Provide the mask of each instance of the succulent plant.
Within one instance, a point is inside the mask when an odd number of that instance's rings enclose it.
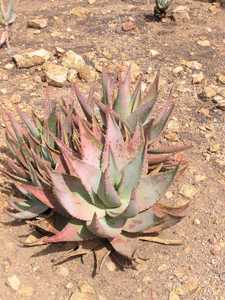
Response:
[[[155,2],[154,15],[157,20],[159,20],[163,17],[165,17],[167,10],[169,7],[171,3],[171,0],[155,0]]]
[[[5,43],[9,48],[9,25],[10,25],[15,22],[16,16],[14,6],[14,0],[9,0],[8,3],[7,9],[6,10],[4,4],[3,0],[0,0],[0,25],[4,26],[4,30],[1,36],[0,41],[0,47],[2,47]]]
[[[88,96],[81,93],[77,86],[73,86],[74,96],[65,100],[58,107],[54,102],[48,101],[42,119],[33,112],[32,117],[18,110],[23,125],[19,124],[9,113],[5,113],[6,139],[11,155],[8,159],[2,172],[16,181],[15,185],[20,194],[20,198],[12,197],[7,211],[16,219],[31,219],[30,224],[39,227],[52,234],[41,238],[36,244],[45,244],[63,242],[74,242],[77,246],[90,241],[93,248],[100,244],[132,260],[136,249],[136,242],[141,236],[155,233],[176,223],[184,216],[187,205],[176,207],[160,204],[158,200],[163,196],[179,171],[182,162],[175,153],[185,150],[191,146],[182,144],[165,146],[158,140],[174,107],[171,94],[162,111],[157,117],[153,118],[152,110],[157,101],[159,78],[159,73],[143,97],[140,78],[132,94],[130,90],[130,69],[121,75],[119,82],[105,72],[103,76],[102,99],[96,98],[95,88],[91,90]],[[39,215],[41,219],[35,220]]]

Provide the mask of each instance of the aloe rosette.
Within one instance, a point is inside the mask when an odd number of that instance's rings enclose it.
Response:
[[[50,220],[47,212],[51,211],[51,221],[44,229],[53,234],[41,238],[39,242],[45,244],[63,242],[74,242],[78,244],[87,241],[100,241],[123,256],[133,259],[136,248],[136,239],[143,234],[155,233],[174,224],[184,216],[186,205],[175,207],[160,204],[159,200],[165,193],[179,171],[180,163],[175,153],[186,149],[190,146],[184,144],[164,146],[159,141],[159,136],[174,108],[171,94],[161,113],[154,119],[152,113],[158,94],[159,73],[143,97],[140,78],[132,94],[130,90],[130,68],[122,77],[120,81],[115,80],[105,72],[103,76],[102,99],[98,101],[93,88],[87,96],[81,93],[77,86],[73,87],[74,97],[65,100],[58,106],[49,101],[43,119],[33,113],[32,118],[19,110],[23,126],[15,121],[10,114],[6,114],[5,121],[6,125],[6,139],[11,155],[2,172],[17,181],[16,186],[23,198],[11,197],[8,212],[16,219],[34,219],[39,216],[46,220]]]

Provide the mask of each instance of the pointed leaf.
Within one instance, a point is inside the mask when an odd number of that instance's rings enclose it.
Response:
[[[116,252],[117,252],[121,255],[131,259],[133,258],[134,254],[137,249],[137,242],[132,238],[128,238],[122,235],[120,235],[115,238],[111,240],[110,239],[110,243]]]
[[[97,236],[103,238],[113,238],[119,235],[120,234],[124,224],[125,224],[125,220],[123,219],[114,219],[113,221],[106,217],[98,217],[97,214],[94,214],[92,221],[89,223],[87,223],[87,227],[89,231],[90,231]]]
[[[73,241],[77,242],[94,239],[95,237],[89,232],[87,230],[83,222],[80,222],[75,220],[71,220],[65,227],[63,230],[50,237],[44,239],[45,244],[46,243],[50,243],[69,242],[73,242]]]
[[[129,67],[126,74],[124,75],[119,84],[118,94],[114,106],[115,111],[119,114],[122,119],[125,120],[129,115],[131,111],[132,107],[132,105],[130,93],[130,85],[131,67]]]
[[[77,219],[82,220],[92,220],[94,213],[98,213],[98,216],[105,216],[105,211],[95,206],[90,204],[91,200],[89,196],[82,186],[81,182],[76,178],[72,176],[58,174],[56,173],[52,173],[50,174],[53,186],[53,192],[61,206],[72,216]]]

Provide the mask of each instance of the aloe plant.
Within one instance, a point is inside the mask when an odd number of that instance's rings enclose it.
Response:
[[[185,213],[186,205],[176,207],[160,204],[159,201],[173,181],[180,169],[181,162],[175,153],[187,149],[191,145],[164,145],[159,142],[159,137],[165,126],[174,108],[171,93],[162,111],[157,117],[153,118],[152,112],[157,100],[158,93],[159,73],[143,97],[140,79],[132,93],[130,89],[130,68],[118,82],[106,73],[103,74],[102,99],[97,99],[93,88],[88,95],[82,94],[77,85],[73,87],[74,97],[65,100],[58,106],[53,102],[48,102],[42,119],[33,113],[31,117],[18,110],[23,125],[18,124],[10,113],[5,113],[6,133],[6,140],[11,154],[6,163],[3,173],[16,181],[15,185],[21,196],[21,200],[12,196],[9,206],[8,213],[16,219],[31,219],[30,223],[51,233],[53,236],[45,236],[33,244],[46,244],[70,241],[82,246],[86,242],[92,242],[91,246],[94,250],[99,244],[131,260],[135,257],[136,241],[143,235],[156,233],[178,222]],[[86,253],[78,250],[78,255]],[[41,220],[34,220],[41,215]],[[52,214],[45,214],[50,210]]]
[[[3,0],[0,0],[0,26],[1,24],[4,28],[4,30],[1,36],[0,41],[0,47],[2,47],[5,43],[9,49],[9,26],[15,21],[16,17],[14,6],[14,0],[8,0],[7,10],[5,7]]]
[[[160,20],[161,18],[166,16],[166,13],[171,3],[171,0],[155,0],[155,2],[154,15],[157,20]]]

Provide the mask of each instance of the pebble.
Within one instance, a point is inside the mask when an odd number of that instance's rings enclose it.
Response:
[[[51,53],[48,51],[44,49],[40,49],[38,50],[29,52],[25,52],[22,54],[17,54],[13,56],[13,58],[18,68],[29,68],[31,67],[40,65],[44,63],[51,57]]]
[[[19,278],[18,279],[17,275],[13,275],[9,277],[8,277],[7,281],[7,285],[12,289],[15,291],[19,290],[19,288],[21,284]]]
[[[193,185],[189,184],[184,184],[181,188],[179,192],[181,195],[189,199],[192,199],[195,195],[197,192],[197,190]]]
[[[160,273],[165,271],[169,269],[169,266],[165,264],[163,264],[158,267],[158,272],[160,272]]]
[[[70,300],[98,300],[98,296],[94,288],[91,286],[86,282],[80,282],[82,281],[78,282],[78,287],[76,291],[74,292],[70,298]]]
[[[76,7],[71,10],[70,13],[73,16],[80,18],[82,18],[82,19],[87,17],[90,13],[90,12],[87,8],[83,7],[76,6]]]
[[[81,68],[81,67],[85,66],[85,62],[83,58],[78,54],[71,50],[68,50],[63,57],[62,61],[62,65],[67,68],[72,69],[74,69],[78,71],[78,73]]]
[[[182,73],[184,70],[185,69],[181,66],[177,66],[177,67],[173,69],[173,74],[176,75]]]
[[[72,83],[76,81],[77,79],[78,72],[74,69],[69,69],[68,72],[67,76],[67,80]]]
[[[222,84],[225,84],[225,75],[221,73],[218,73],[217,76],[217,81]]]
[[[202,64],[197,61],[190,61],[182,60],[181,63],[187,67],[193,70],[201,70],[202,68]]]
[[[136,24],[135,19],[134,20],[131,16],[128,20],[123,23],[122,24],[122,30],[125,31],[125,32],[134,30],[136,28]]]
[[[185,23],[183,22],[188,22],[190,20],[189,9],[187,6],[183,6],[182,5],[175,7],[172,11],[172,17],[176,23],[181,24]]]
[[[96,80],[98,75],[94,68],[91,66],[86,64],[81,67],[80,68],[78,74],[80,78],[81,79],[87,82],[92,82]]]
[[[212,85],[204,87],[203,94],[203,96],[207,98],[208,99],[212,98],[217,95],[217,93],[216,88]]]
[[[192,75],[192,82],[193,84],[197,84],[201,83],[204,79],[204,75],[201,71],[200,73],[196,73]]]
[[[12,70],[15,66],[16,65],[12,63],[8,63],[3,67],[7,70]]]
[[[197,44],[203,47],[209,47],[210,46],[210,42],[207,40],[201,40],[197,41]]]
[[[210,250],[210,253],[215,256],[218,256],[219,255],[221,251],[221,247],[219,243],[215,243]]]
[[[63,277],[67,277],[69,274],[69,269],[64,266],[60,266],[57,270],[57,274],[58,274]]]
[[[159,51],[152,49],[150,49],[150,55],[153,57],[159,56],[160,55]]]
[[[24,286],[26,287],[22,287],[19,291],[19,295],[21,295],[23,297],[27,298],[31,299],[29,298],[33,295],[34,291],[33,287],[29,286]]]
[[[117,270],[117,266],[116,265],[111,259],[107,259],[106,263],[105,264],[106,268],[111,272],[113,272]]]
[[[47,27],[48,23],[48,19],[47,18],[43,18],[37,17],[39,18],[33,18],[35,19],[28,20],[27,24],[29,28],[39,29],[43,29],[43,28]]]
[[[60,65],[59,65],[52,63],[46,63],[45,65],[44,63],[43,69],[45,76],[45,78],[50,85],[57,87],[61,87],[66,83],[67,79],[68,69]]]
[[[222,97],[218,95],[217,95],[213,97],[213,102],[216,103],[216,107],[222,110],[225,110],[225,99]]]
[[[201,223],[199,219],[195,218],[193,221],[193,224],[199,226]]]

